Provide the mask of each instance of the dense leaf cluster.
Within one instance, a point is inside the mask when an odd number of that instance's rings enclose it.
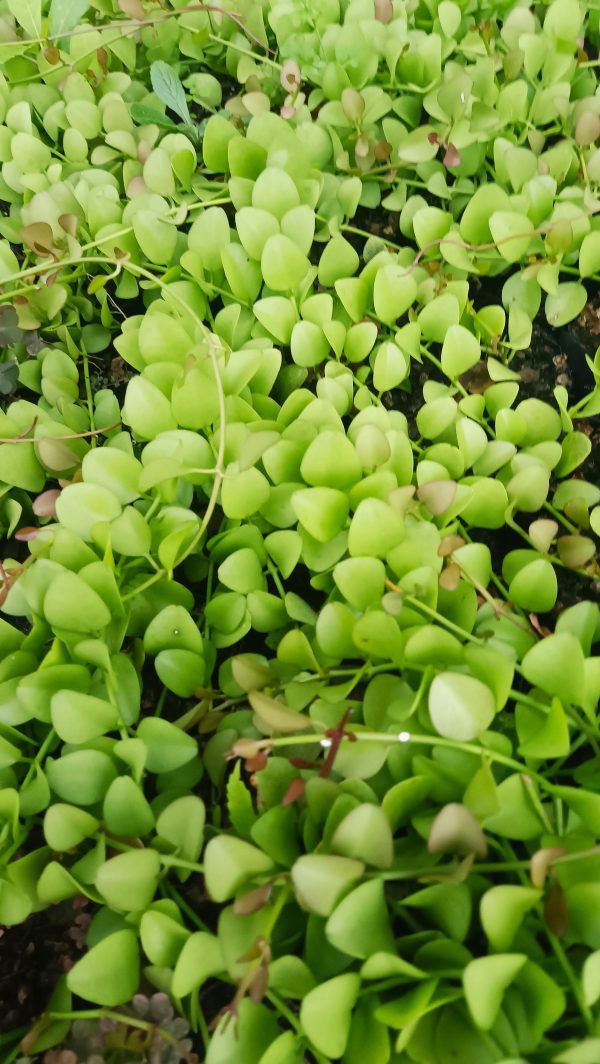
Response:
[[[16,924],[49,905],[83,895],[94,908],[84,955],[61,981],[25,1047],[32,1057],[64,1041],[78,1005],[114,1024],[143,981],[172,1000],[211,1064],[501,1062],[584,1064],[600,1059],[599,786],[600,610],[594,598],[600,486],[585,476],[593,418],[600,413],[600,353],[588,354],[588,393],[576,403],[562,385],[533,395],[520,369],[540,309],[548,326],[564,326],[582,313],[600,273],[600,99],[597,88],[598,13],[573,0],[526,6],[430,0],[242,0],[234,5],[156,5],[137,0],[0,0],[0,302],[0,527],[6,540],[0,572],[0,924]],[[582,601],[562,609],[557,576],[591,588]]]

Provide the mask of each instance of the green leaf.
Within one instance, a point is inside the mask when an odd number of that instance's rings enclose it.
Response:
[[[139,125],[148,125],[152,124],[172,131],[178,128],[176,124],[166,115],[154,108],[137,102],[133,102],[130,107],[130,113],[133,120]],[[63,0],[68,4],[72,0]]]
[[[362,876],[365,867],[362,862],[346,857],[322,854],[308,854],[299,858],[292,867],[291,876],[297,899],[302,907],[321,916],[329,916],[340,898],[354,882]]]
[[[584,657],[580,642],[571,633],[560,633],[545,637],[529,650],[522,661],[523,672],[529,683],[540,688],[547,693],[555,696],[563,703],[581,705],[585,696],[584,677]]]
[[[90,6],[90,0],[52,0],[49,13],[49,35],[58,37],[76,28]]]
[[[341,951],[360,959],[366,959],[376,951],[389,952],[394,950],[394,940],[385,899],[383,879],[373,879],[358,886],[337,905],[327,922],[325,932],[331,944]]]
[[[577,318],[587,303],[587,291],[582,284],[575,282],[565,282],[559,284],[556,293],[547,295],[545,303],[545,310],[546,318],[550,325],[558,328]]]
[[[257,818],[253,806],[251,793],[241,779],[241,762],[238,760],[227,781],[227,810],[229,819],[236,832],[243,837],[248,838]]]
[[[197,745],[195,740],[178,726],[160,718],[147,717],[142,720],[137,729],[137,736],[145,743],[148,752],[146,765],[149,771],[159,773],[170,772],[180,768],[194,758],[197,753]]]
[[[51,703],[51,719],[56,732],[63,741],[73,744],[85,743],[102,735],[116,727],[118,720],[117,709],[110,702],[74,691],[63,690],[53,695]]]
[[[152,901],[157,887],[160,870],[160,861],[158,853],[152,849],[136,849],[113,857],[101,866],[96,878],[96,886],[111,908],[127,912],[145,910]]]
[[[342,1056],[346,1048],[350,1029],[352,1010],[356,1002],[360,988],[360,977],[354,973],[345,973],[322,983],[307,994],[302,1003],[300,1013],[300,1021],[304,1033],[317,1050],[328,1057],[337,1059]]]
[[[177,960],[173,976],[172,991],[175,996],[179,998],[183,997],[197,989],[209,978],[217,975],[224,971],[226,967],[219,939],[215,936],[206,932],[198,931],[189,936]]]
[[[48,780],[53,791],[61,798],[76,805],[93,805],[102,800],[108,788],[117,774],[116,768],[109,755],[99,750],[85,749],[64,754],[60,757],[47,762],[46,769]]]
[[[220,835],[212,838],[207,845],[204,854],[205,883],[208,894],[215,901],[222,902],[235,895],[239,887],[256,876],[271,872],[274,866],[270,858],[257,848],[241,839],[225,835]]]
[[[512,263],[519,261],[526,254],[530,244],[534,227],[527,215],[512,211],[495,211],[489,219],[489,225],[493,240],[497,245],[499,253],[507,262]]]
[[[150,74],[153,90],[166,106],[173,111],[188,125],[192,125],[184,88],[178,76],[170,65],[161,59],[151,63]]]
[[[466,967],[463,974],[463,984],[468,1007],[475,1024],[483,1030],[489,1030],[495,1022],[505,992],[528,960],[524,954],[503,953],[498,955],[478,958],[470,962]]]
[[[347,857],[358,859],[377,868],[390,868],[394,854],[392,834],[388,820],[381,808],[370,803],[364,803],[351,810],[338,826],[331,840],[331,845],[333,849]]]
[[[441,736],[458,741],[470,741],[478,736],[489,727],[493,720],[496,712],[495,699],[489,687],[473,677],[451,672],[444,672],[435,677],[429,690],[429,713],[434,727]]]
[[[28,38],[39,39],[41,35],[42,17],[42,0],[7,0],[7,5],[8,9],[15,18],[17,22],[25,31]]]
[[[480,903],[480,916],[483,929],[492,948],[501,952],[509,949],[516,933],[519,929],[525,916],[541,898],[541,893],[533,888],[517,885],[499,885],[489,889],[483,896]]]
[[[586,235],[582,242],[579,253],[579,266],[581,277],[589,277],[596,273],[600,270],[600,233],[597,229]]]
[[[67,975],[67,984],[70,990],[85,1000],[107,1007],[122,1005],[131,1000],[139,986],[139,961],[136,934],[130,930],[120,930],[104,938],[90,949],[74,966]]]
[[[590,1007],[595,1005],[600,997],[600,950],[598,950],[588,956],[584,962],[582,973],[582,982],[584,995],[586,1002]]]
[[[454,380],[471,368],[479,361],[481,354],[479,342],[474,335],[461,325],[457,324],[450,326],[444,339],[441,356],[442,367],[447,376]]]
[[[184,945],[190,936],[188,930],[175,918],[167,912],[160,910],[156,907],[148,910],[143,914],[140,923],[140,939],[143,950],[153,965],[164,967],[173,967]],[[156,906],[174,904],[169,901],[155,903]]]
[[[203,844],[206,812],[203,800],[196,795],[186,794],[174,799],[159,815],[156,824],[156,833],[161,842],[166,842],[170,848],[179,856],[192,863],[198,860]],[[187,878],[186,870],[181,868],[180,872]]]

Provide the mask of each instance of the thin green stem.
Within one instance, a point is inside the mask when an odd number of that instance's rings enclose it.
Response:
[[[562,524],[565,529],[573,534],[579,534],[580,530],[571,522],[558,510],[549,502],[547,500],[544,504],[544,508],[553,516],[555,520]]]
[[[266,55],[260,55],[248,48],[246,48],[230,40],[225,39],[215,34],[210,34],[209,39],[215,43],[221,44],[232,50],[236,51],[255,60],[259,63],[265,63],[271,66],[278,71],[282,70],[282,65]]]
[[[552,790],[551,786],[543,776],[526,765],[510,757],[490,748],[480,746],[470,742],[461,742],[434,735],[417,734],[404,730],[394,734],[370,731],[353,727],[353,738],[362,742],[373,742],[392,745],[410,743],[415,746],[439,747],[457,750],[480,757],[485,756],[491,761],[504,765],[516,772],[535,780],[547,790]],[[257,747],[277,749],[290,746],[321,744],[329,745],[329,740],[321,733],[282,736],[257,740]],[[342,743],[350,741],[350,736],[343,736]]]
[[[121,595],[122,601],[126,601],[142,593],[158,581],[167,575],[165,570],[161,570],[154,574],[141,584],[137,586],[132,590]]]
[[[585,999],[580,981],[573,970],[560,939],[546,928],[546,936],[553,951],[564,973],[587,1030],[590,1034],[594,1029],[594,1020],[592,1012]]]

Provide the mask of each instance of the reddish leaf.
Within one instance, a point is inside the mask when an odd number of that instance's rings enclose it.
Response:
[[[393,16],[393,7],[392,0],[374,0],[374,7],[375,19],[384,24],[386,24],[390,22]]]
[[[253,977],[249,986],[249,996],[252,1002],[257,1003],[263,1000],[268,988],[269,972],[268,965],[262,963]]]
[[[448,144],[443,159],[443,165],[449,168],[455,168],[459,166],[461,162],[461,158],[460,154],[454,145]]]
[[[78,224],[78,220],[76,215],[69,213],[59,215],[58,221],[60,226],[65,232],[74,237],[76,236]]]
[[[465,545],[465,541],[461,536],[452,534],[444,537],[441,542],[437,552],[438,556],[443,557],[450,555],[454,551]]]
[[[39,533],[39,529],[34,527],[24,527],[15,532],[14,539],[20,542],[28,542],[36,538]]]
[[[48,489],[35,498],[32,505],[33,511],[38,517],[56,517],[56,501],[61,493],[59,489]]]
[[[562,937],[567,933],[569,922],[569,918],[566,897],[562,886],[555,880],[546,897],[544,904],[544,918],[547,928],[558,937]]]
[[[145,17],[145,13],[140,0],[118,0],[118,5],[122,12],[129,18],[134,20],[143,21]]]
[[[266,884],[256,889],[251,891],[239,898],[234,902],[233,909],[236,915],[248,915],[257,912],[266,905],[269,900],[272,890],[272,884]]]
[[[282,799],[282,805],[285,807],[290,805],[304,795],[305,791],[305,782],[301,777],[297,777],[290,783]]]
[[[41,253],[47,253],[52,250],[54,243],[54,239],[52,229],[48,223],[38,221],[25,226],[21,230],[21,238],[25,244],[35,251]]]
[[[440,575],[438,580],[439,586],[448,591],[455,591],[459,584],[461,577],[461,572],[459,566],[454,563],[452,563],[445,568]]]

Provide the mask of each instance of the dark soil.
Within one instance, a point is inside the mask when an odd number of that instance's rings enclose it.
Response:
[[[84,937],[89,918],[85,908],[85,899],[73,899],[32,915],[24,924],[3,928],[0,934],[0,1034],[28,1027],[44,1010],[58,978],[67,971],[78,958],[84,946]]]

